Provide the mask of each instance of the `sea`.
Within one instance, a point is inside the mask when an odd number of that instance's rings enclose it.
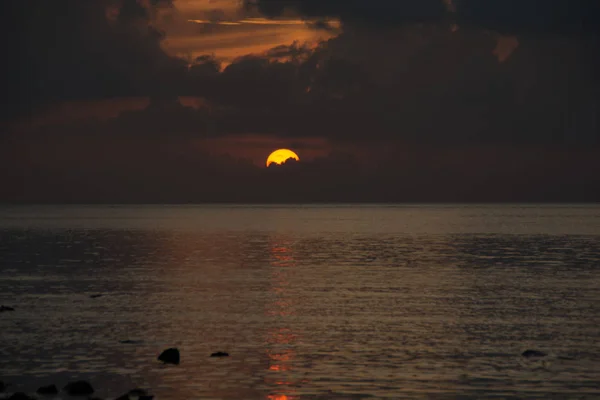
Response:
[[[479,204],[330,205],[94,205],[0,206],[0,304],[15,310],[0,312],[0,378],[7,386],[5,396],[21,391],[32,394],[41,386],[87,379],[98,398],[113,399],[134,388],[146,389],[156,400],[233,399],[294,400],[311,399],[600,399],[600,205]],[[164,364],[156,358],[167,348],[180,350],[180,365]],[[523,357],[527,349],[545,352],[544,357]],[[229,357],[210,357],[217,351],[227,352]],[[54,399],[73,398],[61,392]]]

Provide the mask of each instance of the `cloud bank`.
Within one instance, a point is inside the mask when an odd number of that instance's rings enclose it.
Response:
[[[0,3],[5,34],[1,37],[8,59],[1,67],[4,80],[1,111],[0,154],[4,184],[1,201],[94,201],[110,201],[256,201],[329,200],[410,201],[599,200],[599,180],[592,174],[599,166],[600,64],[597,1],[475,0],[368,1],[255,0],[237,14],[238,21],[304,20],[316,30],[329,30],[328,19],[340,20],[342,29],[316,47],[299,41],[224,62],[209,49],[192,59],[178,57],[167,51],[165,26],[179,13],[192,19],[193,13],[233,16],[233,10],[195,10],[193,1],[79,0],[10,0]],[[291,147],[317,137],[321,147],[306,164],[276,172],[260,169],[261,155],[240,138],[253,135],[274,146]],[[202,29],[196,33],[206,38],[215,32]],[[270,188],[279,185],[286,189],[274,194]],[[206,144],[218,141],[219,153]]]

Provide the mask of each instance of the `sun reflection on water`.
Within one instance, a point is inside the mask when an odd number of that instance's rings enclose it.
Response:
[[[269,395],[268,394],[267,399],[272,400],[290,400],[293,398],[286,396],[288,395]]]
[[[266,354],[268,358],[267,374],[264,381],[271,389],[272,393],[265,397],[269,400],[292,400],[296,391],[291,386],[297,386],[300,382],[294,375],[294,364],[296,357],[295,348],[298,336],[289,326],[286,319],[294,314],[294,299],[290,293],[290,279],[294,271],[295,261],[291,241],[278,241],[271,246],[271,289],[272,299],[267,308],[266,312],[273,320],[273,327],[268,330],[266,340]]]

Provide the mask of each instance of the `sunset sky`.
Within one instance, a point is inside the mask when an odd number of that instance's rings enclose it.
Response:
[[[411,202],[600,201],[600,0],[16,0],[0,2],[3,50],[0,131],[0,202],[33,203],[58,202],[175,202]],[[292,148],[302,161],[266,169],[265,158],[277,148]]]

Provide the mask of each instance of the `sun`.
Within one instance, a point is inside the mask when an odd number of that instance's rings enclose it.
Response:
[[[289,159],[293,159],[297,161],[301,161],[297,154],[292,151],[288,149],[279,149],[272,152],[268,157],[266,161],[266,166],[269,167],[273,163],[280,165]]]

